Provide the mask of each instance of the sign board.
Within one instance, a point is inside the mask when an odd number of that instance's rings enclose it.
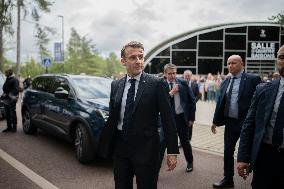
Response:
[[[276,46],[274,42],[251,42],[250,44],[249,42],[250,53],[250,57],[247,59],[258,60],[274,60],[276,57],[276,51],[275,46]]]
[[[48,67],[51,66],[51,59],[48,57],[44,58],[43,57],[42,64],[44,67]]]
[[[54,60],[57,62],[61,62],[63,61],[62,50],[62,43],[58,42],[57,42],[55,43],[54,44]]]

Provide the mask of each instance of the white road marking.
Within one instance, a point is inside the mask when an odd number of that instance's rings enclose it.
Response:
[[[14,158],[1,149],[0,150],[0,157],[7,162],[16,169],[32,181],[40,187],[44,189],[60,189],[54,185],[39,175]]]

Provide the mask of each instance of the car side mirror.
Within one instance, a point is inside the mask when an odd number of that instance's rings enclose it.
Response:
[[[58,87],[55,92],[56,93],[54,93],[56,98],[65,99],[67,99],[69,95],[69,92],[61,87]]]

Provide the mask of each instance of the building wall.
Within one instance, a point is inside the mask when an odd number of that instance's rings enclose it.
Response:
[[[149,73],[159,73],[163,71],[163,66],[168,63],[176,64],[178,68],[178,73],[183,73],[184,70],[189,69],[195,74],[204,74],[211,73],[215,74],[220,73],[226,74],[228,71],[226,67],[226,61],[229,56],[233,54],[237,54],[241,56],[245,63],[245,68],[247,72],[263,74],[271,73],[275,71],[275,66],[276,54],[280,46],[284,44],[284,28],[281,29],[280,25],[271,23],[245,23],[241,24],[232,24],[210,27],[181,35],[161,44],[154,48],[155,50],[146,55],[146,64],[145,71]]]

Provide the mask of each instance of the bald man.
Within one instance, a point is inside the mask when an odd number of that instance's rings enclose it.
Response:
[[[225,125],[224,140],[224,178],[219,182],[214,183],[213,186],[215,188],[225,188],[234,187],[234,183],[233,179],[234,173],[234,154],[236,143],[240,136],[241,128],[243,122],[245,118],[247,113],[255,90],[257,85],[261,82],[261,78],[258,76],[246,73],[244,73],[244,64],[242,58],[238,55],[231,55],[227,61],[227,65],[230,76],[228,77],[222,82],[220,90],[220,95],[217,101],[215,112],[212,125],[211,130],[215,135],[217,131],[215,127]]]
[[[284,44],[279,50],[277,54],[277,68],[281,77],[271,82],[258,85],[245,121],[242,127],[238,156],[238,166],[237,166],[239,175],[245,179],[251,170],[253,170],[253,174],[252,189],[280,188],[284,188],[284,135],[283,137],[284,129],[284,98],[283,94],[284,88]]]

